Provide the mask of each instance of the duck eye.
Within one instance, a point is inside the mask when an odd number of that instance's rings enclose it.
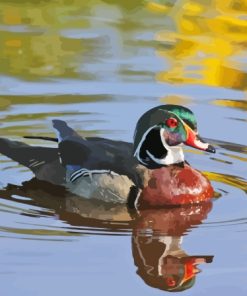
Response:
[[[168,287],[174,287],[176,284],[176,282],[173,277],[169,277],[166,279],[166,283]]]
[[[173,128],[177,127],[178,123],[178,122],[176,118],[170,118],[168,119],[167,119],[165,123],[168,127]]]

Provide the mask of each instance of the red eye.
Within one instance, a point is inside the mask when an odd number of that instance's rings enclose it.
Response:
[[[174,287],[176,285],[176,281],[172,278],[174,277],[169,277],[166,279],[166,283],[168,287]]]
[[[178,123],[178,122],[176,118],[170,118],[165,121],[167,122],[165,122],[168,127],[173,128],[177,127]]]

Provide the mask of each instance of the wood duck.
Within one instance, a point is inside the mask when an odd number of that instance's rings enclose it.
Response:
[[[93,198],[115,203],[126,203],[131,207],[144,208],[195,203],[209,199],[213,196],[213,189],[208,179],[199,172],[191,167],[185,162],[182,147],[182,143],[204,151],[215,153],[215,148],[202,140],[198,135],[195,115],[186,107],[175,105],[162,105],[151,109],[141,116],[137,123],[134,135],[134,143],[118,141],[95,137],[85,137],[81,136],[61,120],[53,120],[53,126],[57,133],[58,138],[40,137],[25,137],[54,141],[59,143],[57,148],[31,146],[21,142],[0,138],[0,152],[30,169],[37,179],[64,186],[71,192],[85,198]]]

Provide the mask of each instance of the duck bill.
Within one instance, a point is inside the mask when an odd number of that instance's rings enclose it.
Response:
[[[190,126],[185,125],[185,126],[187,133],[187,139],[184,143],[189,146],[193,147],[197,149],[212,153],[215,153],[215,148],[211,145],[203,141],[198,134],[189,127]]]

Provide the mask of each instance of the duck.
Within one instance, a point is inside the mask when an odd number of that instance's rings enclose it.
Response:
[[[170,206],[198,203],[212,198],[215,192],[209,180],[199,171],[191,167],[185,160],[183,149],[183,144],[206,152],[215,153],[215,148],[200,137],[197,128],[197,123],[194,113],[186,107],[178,105],[167,104],[155,107],[145,112],[138,120],[135,129],[133,143],[97,137],[84,137],[71,128],[65,121],[56,119],[52,120],[53,127],[58,137],[24,136],[25,138],[56,142],[57,147],[32,146],[21,141],[15,141],[5,138],[0,138],[0,153],[25,166],[30,169],[38,180],[45,181],[55,185],[63,186],[70,192],[87,199],[96,199],[107,202],[125,204],[130,208],[144,208]]]

